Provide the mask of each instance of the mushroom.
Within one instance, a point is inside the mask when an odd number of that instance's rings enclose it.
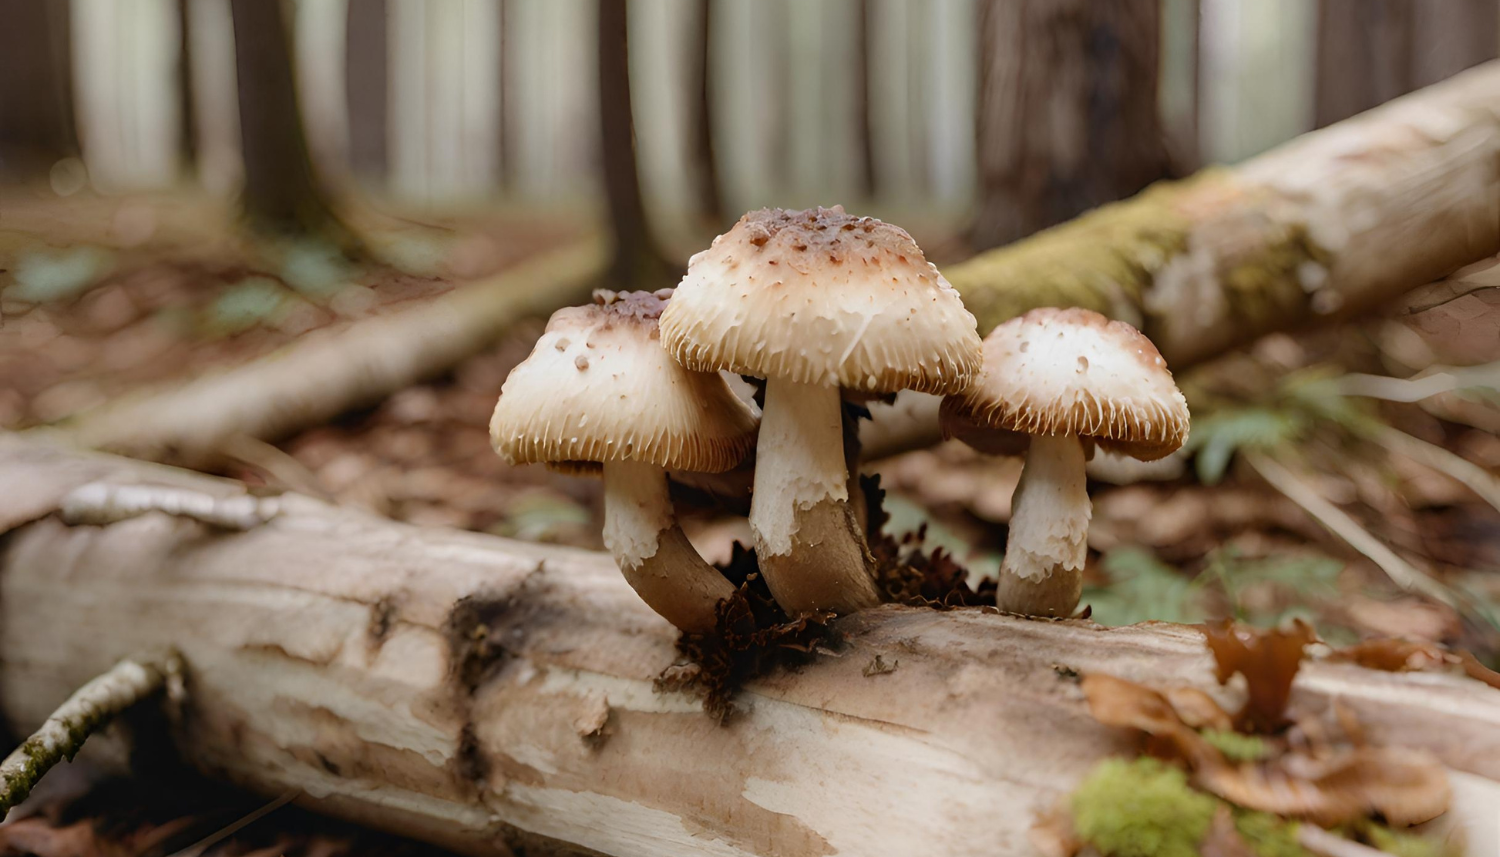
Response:
[[[505,382],[489,427],[496,451],[511,464],[540,463],[574,474],[602,472],[604,483],[604,541],[625,577],[650,607],[685,632],[709,632],[715,627],[717,602],[734,594],[731,583],[698,555],[677,523],[668,490],[667,469],[714,473],[733,469],[754,446],[757,416],[717,374],[692,371],[675,363],[661,346],[656,325],[670,292],[598,293],[594,304],[555,312],[529,357],[512,371]]]
[[[1158,460],[1182,446],[1190,424],[1186,403],[1156,347],[1135,328],[1088,310],[1043,308],[1030,311],[995,328],[984,340],[984,365],[974,383],[962,393],[944,398],[940,414],[944,434],[990,454],[1025,454],[1024,468],[1012,502],[1009,540],[1001,568],[997,600],[1002,610],[1031,615],[1070,616],[1079,601],[1091,505],[1086,489],[1085,464],[1095,445],[1143,461]]]
[[[839,208],[796,211],[770,209],[751,212],[694,258],[661,320],[662,344],[686,368],[704,372],[723,370],[767,379],[750,517],[760,569],[777,601],[792,615],[821,610],[847,612],[879,603],[863,533],[849,504],[848,471],[843,454],[840,388],[863,393],[889,393],[905,388],[945,394],[961,390],[979,366],[980,354],[976,324],[959,297],[904,230],[871,218],[853,217]]]

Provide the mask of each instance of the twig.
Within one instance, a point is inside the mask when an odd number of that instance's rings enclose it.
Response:
[[[1418,377],[1405,379],[1362,373],[1348,373],[1337,380],[1338,392],[1343,395],[1364,397],[1403,403],[1413,403],[1440,394],[1473,387],[1500,388],[1500,361],[1468,367],[1434,367]]]
[[[273,497],[263,498],[245,494],[221,497],[202,492],[173,487],[144,485],[118,485],[96,481],[77,488],[64,498],[59,511],[64,522],[70,525],[87,525],[104,526],[153,512],[162,512],[170,515],[190,518],[212,526],[235,531],[247,531],[263,524],[279,513],[280,501]]]
[[[119,713],[160,689],[181,672],[180,658],[173,652],[158,658],[131,658],[122,661],[109,671],[93,679],[79,689],[48,718],[39,730],[0,763],[0,815],[24,800],[43,775],[60,761],[72,759],[88,737]]]
[[[1371,435],[1372,439],[1388,450],[1404,456],[1453,478],[1469,488],[1496,509],[1500,511],[1500,479],[1485,469],[1440,446],[1426,442],[1391,426],[1381,426]]]
[[[289,803],[302,794],[302,790],[293,788],[274,800],[246,815],[216,832],[173,854],[169,857],[197,857],[209,848]]]
[[[1394,582],[1403,589],[1419,593],[1456,609],[1460,608],[1457,597],[1439,582],[1398,555],[1342,510],[1322,496],[1290,470],[1260,452],[1246,451],[1243,457],[1267,482],[1350,546],[1373,562]]]

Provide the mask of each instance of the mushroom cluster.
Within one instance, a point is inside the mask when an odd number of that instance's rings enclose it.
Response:
[[[1161,457],[1182,444],[1187,428],[1186,406],[1154,346],[1134,329],[1082,310],[1037,310],[998,327],[983,343],[959,297],[904,229],[836,208],[752,211],[695,257],[675,291],[596,294],[594,304],[556,312],[531,354],[506,380],[490,426],[495,448],[510,463],[541,463],[573,473],[603,475],[605,494],[605,542],[625,577],[652,609],[686,632],[709,633],[715,626],[719,603],[734,593],[728,580],[699,556],[676,523],[667,474],[747,473],[754,452],[749,519],[758,566],[774,599],[791,616],[858,611],[881,601],[859,496],[846,458],[843,404],[908,389],[946,396],[941,414],[945,432],[985,452],[1026,455],[999,592],[1000,608],[1033,615],[1070,616],[1079,598],[1089,512],[1083,465],[1096,444],[1143,459]],[[761,409],[737,396],[728,382],[735,374],[765,380]]]

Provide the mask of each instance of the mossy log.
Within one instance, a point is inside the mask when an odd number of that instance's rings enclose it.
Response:
[[[1290,142],[1233,168],[1212,168],[1183,181],[1158,183],[1129,200],[1108,205],[1069,222],[944,269],[985,332],[1009,318],[1038,306],[1079,305],[1134,324],[1149,335],[1173,368],[1189,366],[1267,333],[1362,311],[1500,251],[1500,62],[1493,62]]]
[[[137,462],[0,437],[0,484],[28,486],[0,497],[0,713],[14,728],[31,730],[77,687],[132,652],[171,647],[182,654],[185,682],[175,736],[186,760],[270,796],[297,790],[304,806],[475,854],[707,855],[711,857],[921,854],[996,857],[1033,853],[1027,835],[1034,818],[1109,754],[1138,752],[1134,739],[1089,717],[1076,674],[1099,671],[1149,683],[1212,686],[1210,659],[1196,630],[1168,624],[1106,629],[1084,622],[1025,621],[975,609],[941,611],[887,606],[839,620],[843,642],[801,670],[776,672],[742,691],[738,714],[723,727],[702,713],[695,697],[653,690],[653,678],[675,661],[672,630],[641,603],[605,556],[472,534],[408,527],[287,494],[276,517],[245,531],[214,530],[199,521],[152,512],[103,526],[69,526],[55,513],[65,495],[92,482],[169,486],[227,498],[244,492],[233,483]],[[1363,723],[1369,741],[1426,747],[1449,767],[1461,808],[1500,799],[1500,693],[1471,680],[1437,674],[1399,675],[1316,662],[1297,681],[1295,704],[1325,712],[1335,701]]]

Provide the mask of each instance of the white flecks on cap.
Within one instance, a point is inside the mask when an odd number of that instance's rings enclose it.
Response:
[[[941,414],[949,436],[985,428],[1035,435],[1075,435],[1093,439],[1106,449],[1144,460],[1158,459],[1181,447],[1190,429],[1187,404],[1157,348],[1135,328],[1085,309],[1036,309],[1000,325],[984,339],[984,365],[970,388],[945,400]]]
[[[663,342],[679,363],[701,371],[726,370],[748,375],[882,393],[906,389],[946,394],[962,389],[979,366],[980,344],[975,321],[957,294],[904,230],[872,218],[854,217],[837,208],[796,211],[769,209],[751,212],[694,258],[661,321]]]
[[[492,442],[500,455],[513,464],[545,462],[572,472],[590,472],[589,462],[638,461],[672,469],[719,473],[736,465],[754,445],[757,420],[753,411],[733,393],[718,374],[691,371],[674,362],[661,346],[656,324],[665,303],[660,293],[599,294],[594,304],[563,309],[554,314],[527,360],[516,367],[506,380],[490,424]]]

